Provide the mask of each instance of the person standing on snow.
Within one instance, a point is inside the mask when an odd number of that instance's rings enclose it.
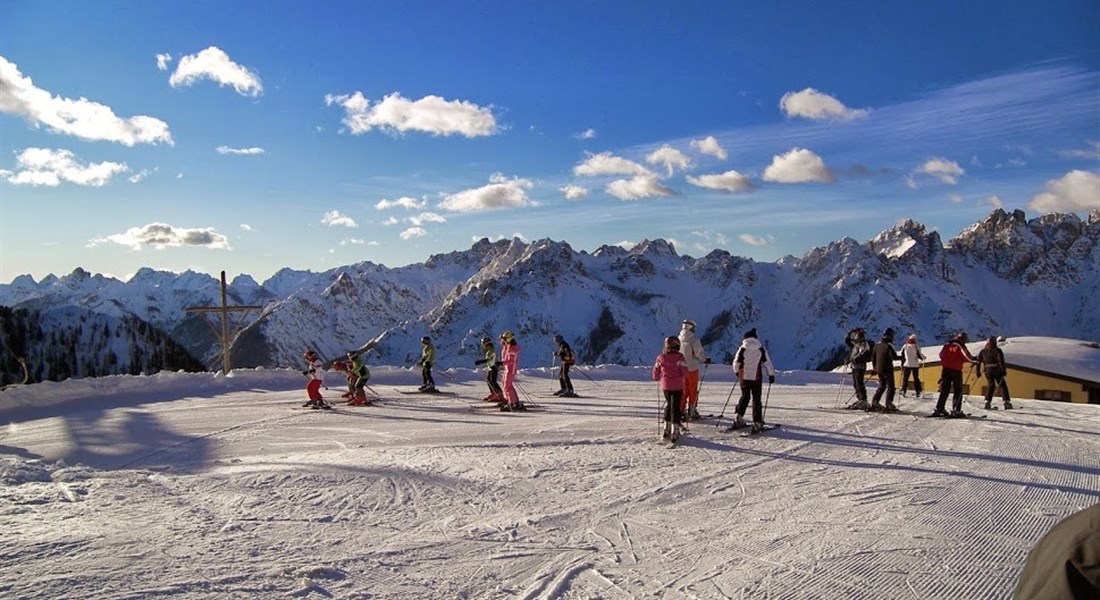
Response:
[[[736,408],[736,418],[731,430],[747,425],[743,419],[751,395],[753,406],[753,416],[752,432],[759,432],[765,427],[761,399],[763,373],[767,372],[769,385],[775,382],[775,370],[767,354],[766,350],[758,339],[756,330],[754,327],[744,334],[744,338],[734,360],[733,366],[741,385],[742,393]]]
[[[421,356],[419,364],[422,368],[422,376],[423,384],[419,388],[420,392],[434,393],[438,391],[435,386],[431,371],[433,365],[435,361],[435,349],[431,342],[430,337],[426,336],[421,338],[422,348]]]
[[[1009,392],[1005,378],[1007,371],[1003,352],[997,345],[996,337],[989,337],[985,346],[979,353],[978,358],[977,374],[980,378],[984,367],[987,384],[984,409],[992,410],[991,404],[994,393],[999,390],[1005,409],[1012,409]]]
[[[963,382],[963,367],[966,363],[975,364],[976,360],[965,346],[968,339],[965,333],[957,333],[948,343],[944,345],[939,354],[942,367],[939,395],[936,407],[931,416],[936,417],[966,417],[962,410]],[[953,405],[952,410],[949,414],[945,408],[947,396],[953,393]]]
[[[872,356],[871,344],[866,340],[865,330],[861,328],[854,328],[847,334],[845,342],[849,350],[848,362],[851,370],[856,400],[845,407],[849,409],[867,410],[870,406],[867,401],[867,393],[865,381],[866,369],[866,363]]]
[[[654,381],[658,381],[665,400],[664,413],[664,428],[663,437],[672,441],[676,441],[681,433],[683,417],[681,410],[681,400],[688,371],[686,366],[685,355],[680,352],[680,340],[676,337],[670,336],[665,339],[663,351],[657,358],[652,369],[652,377]]]
[[[908,387],[910,376],[912,376],[916,398],[920,399],[923,389],[919,373],[922,361],[926,358],[921,352],[918,344],[916,335],[914,334],[909,336],[902,350],[902,366],[903,374],[902,379],[901,396],[905,397]]]
[[[685,359],[685,364],[688,372],[684,382],[683,395],[681,402],[681,412],[687,419],[698,420],[700,416],[697,409],[700,382],[699,363],[710,364],[710,358],[706,356],[701,342],[695,334],[696,324],[694,320],[687,319],[682,322],[682,327],[679,337],[680,347]]]
[[[560,359],[561,367],[559,378],[560,390],[554,393],[555,396],[568,397],[577,397],[570,378],[569,373],[571,367],[575,362],[575,358],[572,350],[568,343],[566,343],[561,335],[555,335],[554,341],[558,346],[558,350],[553,354]]]
[[[868,410],[878,412],[898,412],[894,402],[896,389],[894,373],[894,363],[899,357],[892,344],[895,336],[895,329],[887,328],[884,332],[882,338],[873,348],[873,363],[880,383],[872,399],[872,403]],[[880,403],[884,393],[886,397],[885,407]]]
[[[489,395],[483,399],[484,401],[501,403],[505,402],[502,388],[498,383],[498,378],[500,363],[497,357],[495,347],[491,338],[486,336],[481,339],[481,343],[483,352],[483,358],[476,361],[474,366],[485,365],[487,370],[486,380],[490,391]]]
[[[521,411],[527,409],[520,401],[514,384],[517,373],[521,348],[515,338],[514,334],[510,331],[506,331],[499,336],[502,341],[501,360],[505,370],[504,374],[503,389],[507,403],[501,406],[501,411]]]
[[[349,398],[348,405],[357,406],[370,406],[370,401],[366,398],[365,388],[370,376],[369,370],[357,353],[351,352],[347,354],[348,360],[346,366],[348,374]]]
[[[318,355],[313,350],[309,350],[303,355],[308,367],[301,372],[308,378],[306,390],[309,400],[302,406],[314,409],[323,409],[330,410],[332,407],[323,400],[320,390],[323,384],[321,374],[323,367]]]

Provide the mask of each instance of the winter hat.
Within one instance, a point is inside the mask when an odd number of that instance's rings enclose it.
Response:
[[[990,336],[987,340],[987,344],[986,342],[987,347],[996,347],[997,345],[997,338],[992,336]]]
[[[681,347],[680,342],[678,338],[674,336],[670,336],[665,338],[665,349],[670,350],[679,351]]]
[[[887,328],[883,334],[883,339],[893,341],[895,334],[895,330],[892,328]]]
[[[564,339],[560,334],[554,336],[553,341],[559,345],[563,343]]]
[[[915,343],[917,342],[917,338],[915,334],[911,334],[908,338],[908,342],[916,344]]]
[[[744,338],[757,338],[757,332],[755,327],[744,333]]]

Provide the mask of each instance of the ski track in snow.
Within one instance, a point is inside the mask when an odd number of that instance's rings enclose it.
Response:
[[[539,398],[541,412],[470,411],[484,393],[478,381],[446,383],[455,396],[387,395],[383,405],[326,412],[301,410],[302,391],[238,391],[81,411],[67,405],[0,428],[0,565],[0,595],[16,598],[223,598],[228,597],[621,599],[632,598],[1004,598],[1010,596],[1030,546],[1060,519],[1100,499],[1100,416],[1095,407],[1016,401],[1021,410],[992,412],[983,420],[925,419],[934,401],[901,399],[909,414],[883,415],[835,409],[836,384],[774,385],[766,417],[783,428],[747,439],[721,430],[713,419],[695,422],[677,448],[669,450],[659,440],[652,382],[608,379],[577,384],[582,399]],[[728,395],[717,384],[703,391],[700,411],[718,413]],[[527,376],[529,390],[543,383]]]

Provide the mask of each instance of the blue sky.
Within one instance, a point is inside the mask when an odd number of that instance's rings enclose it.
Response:
[[[65,2],[5,0],[0,6],[0,280],[86,270],[126,278],[140,268],[252,275],[261,282],[283,266],[316,271],[366,260],[396,267],[469,246],[479,237],[565,240],[578,250],[664,237],[695,257],[717,248],[767,262],[845,237],[865,240],[904,219],[912,218],[950,238],[997,207],[1038,213],[1100,210],[1100,4],[1094,0],[1006,1],[667,2],[663,1],[459,2]]]

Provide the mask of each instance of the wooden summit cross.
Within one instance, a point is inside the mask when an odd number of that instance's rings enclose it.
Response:
[[[228,313],[233,312],[247,313],[253,310],[260,310],[263,306],[227,306],[227,299],[226,272],[221,270],[221,307],[186,307],[184,312],[205,314],[210,313],[220,313],[221,319],[221,330],[220,335],[222,344],[223,374],[228,374],[231,369],[229,347],[231,342],[228,325]],[[204,322],[213,329],[213,325],[204,318]],[[215,329],[214,334],[219,335]]]

